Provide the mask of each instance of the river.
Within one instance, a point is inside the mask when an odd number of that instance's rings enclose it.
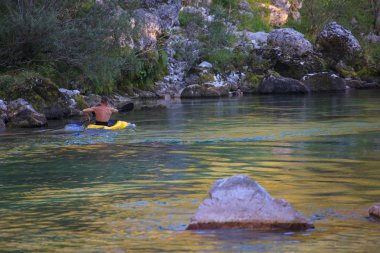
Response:
[[[0,132],[0,252],[240,252],[377,252],[379,247],[380,223],[368,217],[368,208],[380,200],[380,91],[371,90],[331,94],[318,94],[311,96],[254,96],[213,100],[185,100],[168,103],[168,110],[138,111],[117,115],[116,118],[135,122],[137,128],[118,131],[64,131],[65,121],[49,121],[49,127],[41,129],[8,129]],[[263,186],[273,197],[286,199],[305,216],[313,220],[316,229],[298,232],[267,232],[236,230],[228,231],[185,231],[186,226],[213,183],[218,179],[236,174],[247,175]]]

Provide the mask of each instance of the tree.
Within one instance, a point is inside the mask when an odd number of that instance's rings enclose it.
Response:
[[[368,1],[372,15],[373,15],[373,29],[376,34],[380,35],[380,0],[368,0]]]
[[[128,33],[129,16],[127,12],[116,15],[116,9],[110,0],[107,5],[97,5],[95,1],[85,0],[78,1],[70,0],[63,1],[53,0],[2,0],[0,4],[0,71],[36,68],[47,66],[54,69],[54,73],[71,72],[76,72],[83,75],[93,86],[94,90],[101,92],[109,92],[115,84],[120,74],[120,70],[123,63],[123,51],[119,45],[119,39],[122,33]],[[123,26],[123,30],[118,29]]]

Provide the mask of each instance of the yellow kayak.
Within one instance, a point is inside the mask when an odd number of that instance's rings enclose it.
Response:
[[[87,126],[87,129],[97,129],[114,130],[118,130],[123,129],[133,124],[123,121],[117,121],[114,125],[110,126],[105,126],[101,125],[91,124]]]

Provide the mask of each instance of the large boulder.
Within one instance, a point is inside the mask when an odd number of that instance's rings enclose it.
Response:
[[[310,74],[303,77],[302,81],[304,84],[308,89],[309,90],[313,92],[330,91],[343,91],[347,89],[346,83],[344,79],[340,77],[333,73],[326,72],[322,72],[320,73]]]
[[[228,96],[229,88],[226,84],[226,86],[219,86],[219,87],[209,84],[205,84],[201,85],[197,84],[193,84],[188,86],[182,90],[180,97],[183,98],[199,98],[203,97],[214,98],[225,96]]]
[[[334,65],[342,61],[345,65],[355,67],[353,68],[358,69],[362,67],[364,62],[364,55],[363,50],[358,40],[354,36],[351,32],[335,22],[332,22],[327,24],[317,38],[316,42],[316,46],[319,51],[326,57],[330,60],[332,65]]]
[[[44,114],[39,113],[25,100],[21,98],[10,102],[8,106],[8,120],[7,126],[14,128],[29,128],[47,126],[47,120]]]
[[[276,29],[269,33],[267,42],[268,48],[273,50],[273,55],[271,58],[274,59],[274,69],[283,76],[298,79],[309,73],[318,72],[322,70],[324,65],[323,61],[319,55],[314,50],[313,46],[304,36],[304,35],[290,28]]]
[[[264,79],[258,87],[258,93],[267,94],[287,94],[302,93],[300,94],[308,93],[308,90],[303,83],[297,80],[290,78],[283,77],[279,77],[271,75],[264,78]]]
[[[380,218],[380,203],[378,203],[376,204],[369,209],[369,215],[377,218]]]
[[[297,31],[291,28],[284,28],[282,29],[277,29],[270,32],[268,36],[267,41],[268,45],[272,47],[278,47],[281,49],[282,53],[290,56],[299,57],[310,53],[314,51],[313,46],[304,36],[304,35]]]
[[[46,78],[40,77],[39,78],[37,74],[25,77],[21,75],[17,78],[19,81],[5,88],[4,93],[4,98],[8,101],[15,100],[19,98],[25,99],[34,109],[43,114],[49,119],[62,119],[60,118],[71,116],[72,111],[70,108],[70,102],[63,93],[61,93],[55,83]],[[10,75],[6,75],[2,78],[14,78]]]
[[[314,227],[312,223],[292,207],[291,204],[284,200],[272,198],[268,192],[256,182],[249,178],[243,175],[236,175],[229,178],[221,179],[214,184],[209,192],[209,197],[202,202],[187,228],[188,230],[205,229],[291,229],[300,230]]]

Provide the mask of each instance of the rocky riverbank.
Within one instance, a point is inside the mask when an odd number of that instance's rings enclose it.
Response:
[[[380,88],[380,70],[368,63],[365,51],[356,37],[347,29],[336,22],[327,23],[314,42],[310,41],[301,33],[291,28],[280,28],[267,32],[263,31],[253,32],[241,29],[241,22],[221,16],[210,8],[212,1],[174,1],[141,1],[140,5],[133,11],[132,20],[140,23],[138,40],[126,37],[120,41],[120,47],[137,47],[143,51],[157,51],[160,47],[165,51],[167,58],[167,74],[148,88],[131,89],[126,92],[115,92],[110,95],[113,106],[118,107],[133,100],[138,101],[142,99],[205,98],[213,98],[251,94],[305,94],[319,92],[343,91],[349,89],[359,89]],[[17,81],[17,85],[7,87],[7,83],[15,83],[11,75],[3,75],[0,81],[3,87],[0,91],[0,128],[9,127],[38,127],[46,125],[47,120],[78,116],[83,108],[97,104],[100,97],[80,89],[81,85],[76,84],[77,89],[66,89],[40,74],[29,74]],[[284,25],[291,15],[295,20],[300,18],[299,10],[302,6],[302,1],[272,1],[272,5],[259,7],[270,11],[271,24],[278,27]],[[253,10],[248,2],[242,0],[237,7],[239,14],[251,17],[257,14],[257,10]],[[107,6],[106,1],[97,1],[101,5]],[[374,44],[379,42],[371,39]]]

